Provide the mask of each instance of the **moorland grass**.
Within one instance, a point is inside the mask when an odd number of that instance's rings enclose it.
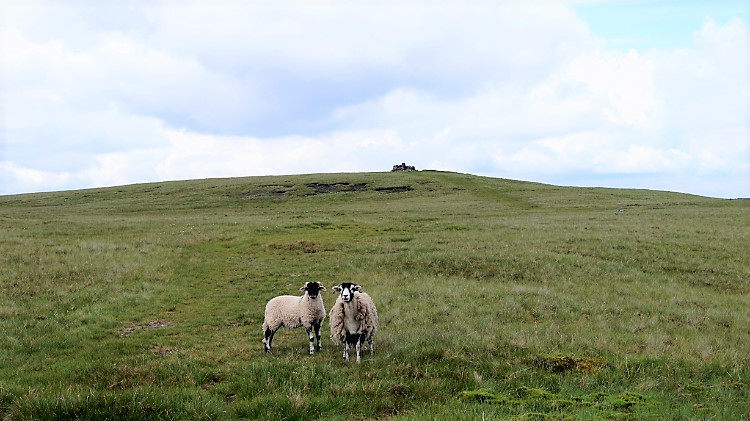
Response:
[[[75,191],[0,197],[0,418],[15,419],[500,419],[750,419],[749,325],[750,256],[750,201],[714,199],[659,191],[563,187],[424,170],[411,173],[325,174],[186,181]],[[279,331],[272,354],[263,354],[260,329],[265,301],[278,294],[296,294],[303,282],[316,280],[330,287],[346,280],[360,283],[376,300],[381,318],[373,357],[365,352],[361,366],[342,363],[340,350],[326,339],[323,352],[309,356],[303,331]],[[323,297],[329,307],[336,296],[328,292]]]

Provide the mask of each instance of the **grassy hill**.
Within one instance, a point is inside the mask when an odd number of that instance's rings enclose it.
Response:
[[[750,419],[750,240],[750,201],[713,199],[658,191],[563,187],[451,173],[427,172],[332,174],[223,179],[145,184],[100,189],[0,197],[0,419],[394,419]],[[373,356],[365,351],[361,365],[343,362],[324,325],[326,349],[309,357],[304,330],[279,331],[272,354],[263,354],[261,326],[265,301],[279,294],[296,294],[305,281],[322,281],[330,290],[323,295],[328,309],[336,298],[329,288],[344,281],[359,282],[377,303],[381,322]]]

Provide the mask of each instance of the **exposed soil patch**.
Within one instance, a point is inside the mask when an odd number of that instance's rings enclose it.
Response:
[[[278,197],[282,196],[288,192],[288,190],[282,189],[273,189],[271,190],[267,190],[251,191],[245,192],[239,195],[239,198],[253,198],[274,197]]]
[[[303,240],[299,240],[291,243],[285,243],[281,244],[277,243],[272,243],[267,245],[268,249],[277,250],[283,250],[288,251],[308,253],[308,254],[315,253],[322,251],[318,244],[313,241]]]
[[[580,373],[592,373],[596,371],[606,363],[603,359],[578,357],[570,355],[553,354],[551,355],[537,355],[531,359],[530,364],[535,367],[540,368],[553,373],[569,373],[573,372]]]
[[[366,191],[371,188],[368,183],[352,183],[348,182],[322,183],[313,182],[305,185],[312,189],[314,194],[323,194],[345,192],[361,192]],[[278,185],[263,185],[257,190],[247,191],[242,193],[237,197],[246,199],[259,198],[280,197],[286,195],[294,190],[294,186]],[[388,194],[393,193],[401,193],[414,190],[413,186],[407,185],[397,186],[380,187],[374,188],[375,191]]]
[[[367,190],[369,184],[365,183],[360,183],[352,184],[348,182],[341,182],[337,183],[308,183],[307,186],[313,189],[316,194],[331,193],[351,191],[362,191]]]
[[[272,184],[265,185],[260,185],[258,190],[247,191],[242,193],[237,196],[239,198],[256,198],[279,197],[284,195],[290,192],[294,189],[294,185]]]
[[[367,190],[368,186],[368,184],[366,183],[355,183],[357,184],[352,184],[349,190],[350,191],[363,191]]]
[[[135,332],[139,330],[150,329],[158,329],[163,328],[169,326],[169,322],[165,320],[154,320],[146,323],[135,324],[131,324],[121,329],[119,333],[119,337],[126,337]]]
[[[407,186],[403,186],[381,187],[374,189],[379,192],[388,194],[397,193],[401,193],[414,190],[413,187],[406,185]]]
[[[155,345],[150,348],[150,351],[154,354],[164,356],[168,356],[172,354],[174,350],[170,347],[161,345]]]

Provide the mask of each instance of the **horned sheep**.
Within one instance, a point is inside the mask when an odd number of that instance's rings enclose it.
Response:
[[[326,316],[326,312],[320,292],[327,290],[320,282],[305,282],[304,286],[299,289],[305,293],[301,296],[295,296],[285,295],[274,297],[266,304],[262,328],[264,333],[263,343],[265,352],[271,351],[274,334],[282,327],[291,328],[304,327],[309,337],[309,353],[314,355],[314,340],[317,340],[317,347],[318,351],[322,350],[320,329]]]
[[[344,345],[343,358],[349,360],[349,347],[351,343],[355,346],[357,363],[360,363],[360,352],[361,344],[367,342],[372,355],[374,353],[373,338],[376,332],[378,323],[377,310],[372,298],[366,293],[361,291],[361,286],[347,282],[333,287],[333,290],[340,293],[329,314],[329,321],[332,340],[336,343]]]

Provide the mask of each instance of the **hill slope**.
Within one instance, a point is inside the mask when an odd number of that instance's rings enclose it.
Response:
[[[326,174],[171,182],[65,192],[0,197],[0,416],[15,419],[50,418],[185,419],[331,419],[389,417],[396,419],[501,419],[538,416],[592,418],[747,418],[750,411],[749,339],[750,247],[749,200],[730,201],[657,191],[570,188],[450,173],[427,172]],[[346,280],[360,283],[376,300],[382,322],[373,357],[366,353],[360,366],[342,363],[340,351],[326,338],[324,352],[308,357],[304,331],[279,331],[273,354],[263,354],[260,328],[265,302],[274,295],[295,294],[305,281],[322,281],[330,290],[324,297],[328,309],[335,299],[329,288]]]

